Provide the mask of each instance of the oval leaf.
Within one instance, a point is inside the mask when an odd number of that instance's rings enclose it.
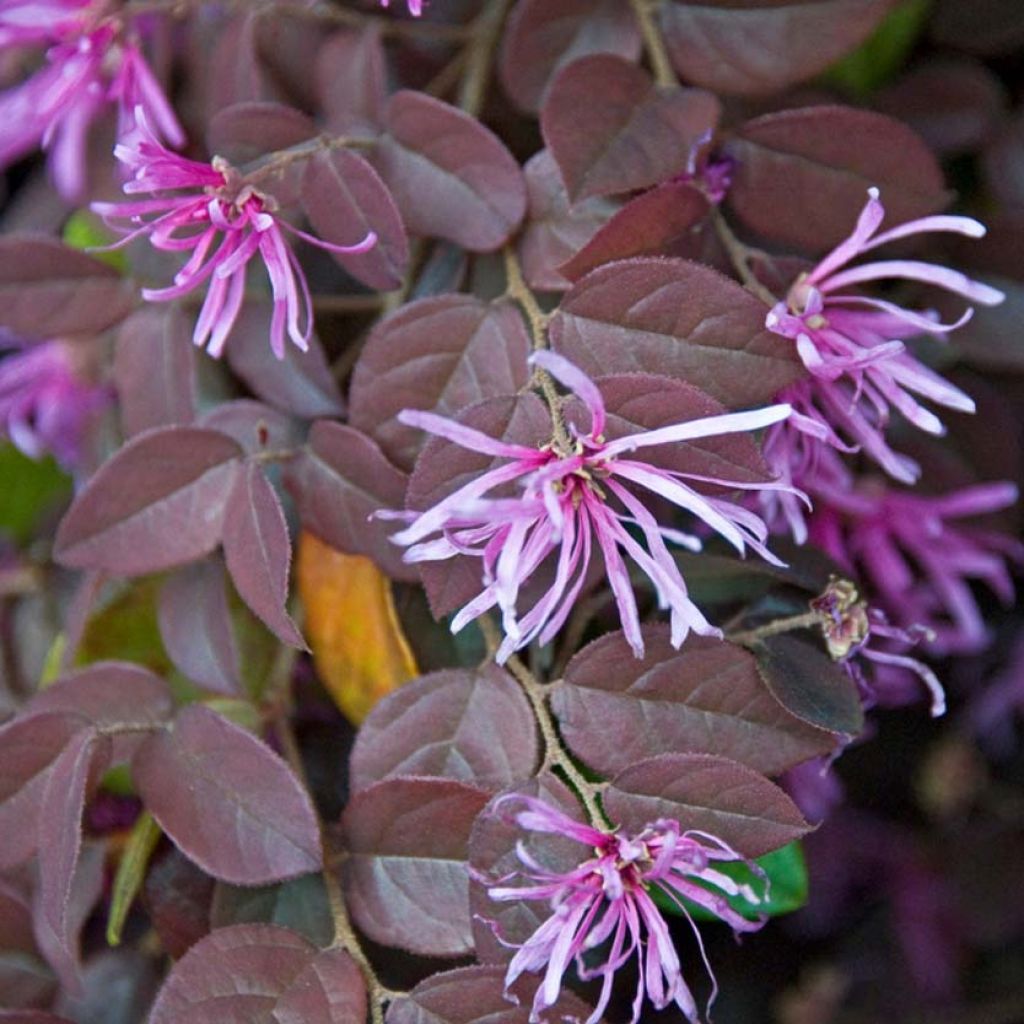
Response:
[[[353,796],[343,816],[344,845],[349,854],[342,866],[347,898],[354,921],[373,941],[434,957],[467,955],[473,948],[468,890],[467,847],[472,823],[489,798],[484,790],[449,780],[405,777],[385,780]]]
[[[212,551],[221,538],[226,501],[242,450],[232,439],[216,432],[192,428],[168,427],[148,432],[132,440],[105,462],[79,494],[62,521],[56,537],[55,556],[60,563],[75,568],[95,568],[126,575],[148,573],[193,561]]]
[[[646,657],[637,660],[620,632],[609,634],[583,648],[568,665],[563,683],[552,696],[552,709],[559,722],[562,735],[571,750],[598,773],[608,777],[649,756],[677,752],[711,754],[728,757],[767,774],[775,774],[809,758],[829,752],[837,743],[832,735],[804,724],[779,705],[760,677],[754,656],[740,647],[711,638],[691,637],[679,652],[671,647],[667,626],[645,628]]]
[[[351,757],[350,784],[355,792],[375,782],[398,775],[438,776],[463,781],[494,791],[524,780],[534,772],[539,756],[537,728],[528,702],[513,678],[493,665],[477,671],[455,670],[433,673],[412,682],[389,696],[374,709],[359,731]]]
[[[220,879],[241,884],[267,883],[318,869],[321,865],[320,829],[308,794],[287,765],[260,740],[201,705],[189,705],[179,715],[172,728],[152,736],[143,743],[133,761],[133,776],[146,806],[173,841],[205,871]]]
[[[684,830],[697,829],[719,837],[747,857],[757,857],[783,846],[806,833],[810,828],[788,795],[757,772],[726,758],[691,754],[665,754],[636,763],[616,776],[604,795],[604,808],[614,823],[628,831],[636,832],[660,818],[675,819]]]

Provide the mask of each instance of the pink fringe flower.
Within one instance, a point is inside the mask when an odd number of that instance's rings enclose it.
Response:
[[[498,799],[495,809],[512,802],[526,806],[512,817],[522,829],[565,837],[592,848],[595,855],[569,872],[552,872],[539,863],[520,845],[517,853],[525,868],[520,874],[529,884],[514,887],[501,884],[509,879],[487,882],[492,901],[548,901],[552,913],[519,948],[509,965],[505,979],[506,992],[522,973],[545,973],[533,1001],[530,1021],[544,1021],[543,1013],[557,1001],[566,971],[574,964],[581,980],[602,980],[599,1002],[585,1024],[596,1024],[609,1004],[616,972],[635,958],[639,975],[630,1024],[638,1023],[645,996],[657,1010],[676,1005],[692,1023],[700,1019],[694,998],[682,974],[681,965],[666,924],[650,892],[655,889],[674,903],[688,920],[696,935],[702,957],[714,984],[699,933],[684,900],[708,910],[738,932],[756,931],[764,922],[749,920],[731,906],[725,897],[739,897],[755,908],[767,895],[757,893],[751,885],[739,883],[718,869],[717,864],[743,862],[768,886],[760,870],[717,837],[695,830],[683,832],[676,821],[662,819],[648,825],[636,836],[604,832],[581,823],[536,798],[513,794]]]
[[[956,521],[1002,510],[1017,501],[1017,486],[1007,482],[978,485],[937,497],[891,490],[878,478],[855,485],[815,489],[815,509],[810,518],[810,540],[850,573],[859,577],[871,591],[869,600],[882,606],[891,620],[908,631],[923,629],[929,636],[929,648],[938,654],[969,653],[983,648],[989,639],[981,611],[971,591],[970,580],[983,581],[1004,603],[1012,603],[1015,588],[1005,560],[1022,562],[1024,547],[1018,541],[992,531],[957,525]],[[882,623],[871,627],[876,636],[886,637]],[[877,662],[886,660],[876,652],[873,657]]]
[[[50,152],[50,167],[56,189],[68,200],[78,200],[86,190],[87,138],[90,125],[107,104],[116,103],[119,110],[119,130],[121,138],[134,127],[134,113],[138,108],[172,145],[183,145],[185,135],[168,101],[139,48],[138,40],[116,16],[106,16],[104,4],[79,0],[2,0],[0,7],[0,48],[47,45],[45,66],[21,84],[0,94],[0,122],[5,126],[0,143],[0,167],[4,167],[40,146]]]
[[[766,316],[767,328],[794,341],[811,379],[785,394],[799,412],[786,423],[775,427],[765,445],[776,453],[770,463],[775,469],[805,483],[809,460],[805,448],[825,444],[841,450],[863,450],[890,475],[903,483],[915,483],[921,471],[914,461],[893,451],[883,435],[893,407],[920,429],[939,436],[945,431],[940,419],[918,402],[919,397],[958,411],[974,412],[972,399],[914,358],[905,347],[906,338],[926,334],[939,338],[970,320],[971,308],[956,322],[943,325],[933,313],[909,310],[882,299],[861,294],[858,286],[882,281],[905,280],[931,284],[983,305],[996,305],[1005,298],[1001,292],[949,268],[913,260],[884,260],[848,267],[851,260],[891,242],[920,234],[948,232],[979,238],[985,234],[984,226],[969,217],[932,215],[877,233],[886,212],[874,187],[852,234],[792,286],[785,301],[777,304]],[[802,528],[790,523],[799,541]],[[791,460],[790,470],[783,469],[786,458]]]
[[[755,513],[731,501],[698,493],[687,480],[740,489],[769,489],[780,485],[768,481],[753,484],[723,479],[704,479],[662,469],[628,455],[643,448],[764,428],[790,415],[786,405],[706,417],[609,441],[603,439],[607,411],[595,383],[562,356],[546,351],[534,353],[530,360],[578,396],[589,412],[591,423],[587,433],[573,427],[572,449],[563,451],[555,442],[539,449],[502,442],[453,421],[428,412],[405,410],[399,420],[477,452],[507,460],[422,513],[378,513],[410,522],[391,539],[408,548],[404,559],[410,563],[443,560],[464,554],[482,559],[484,589],[454,617],[453,632],[496,605],[502,610],[505,638],[496,656],[500,663],[535,639],[547,644],[563,625],[581,591],[594,547],[600,550],[628,643],[639,658],[644,649],[635,599],[623,553],[652,581],[660,606],[670,610],[673,645],[680,646],[691,629],[703,635],[721,635],[689,599],[686,586],[665,541],[700,550],[698,538],[660,525],[632,489],[639,487],[691,513],[744,554],[748,547],[775,564],[780,564],[766,548],[767,527]],[[554,583],[521,619],[517,607],[521,588],[551,553],[557,553]],[[521,490],[516,497],[488,497],[491,492],[516,482]],[[640,532],[646,547],[631,534],[630,526]]]
[[[77,468],[82,458],[88,428],[95,415],[112,400],[109,390],[86,379],[74,347],[66,342],[55,340],[23,347],[0,338],[0,347],[13,350],[0,361],[0,425],[11,442],[28,457],[38,459],[49,452],[69,471]]]
[[[123,188],[127,194],[150,193],[152,197],[121,203],[93,203],[92,208],[108,222],[126,220],[137,226],[117,245],[123,245],[144,234],[156,249],[192,254],[167,288],[142,290],[143,297],[150,301],[173,301],[210,282],[193,334],[193,342],[217,358],[222,352],[245,298],[247,264],[258,254],[266,269],[274,296],[270,341],[276,357],[284,358],[286,334],[299,349],[307,350],[313,322],[311,297],[302,267],[284,238],[285,230],[329,252],[362,253],[376,245],[377,236],[372,232],[354,246],[336,246],[303,232],[278,217],[276,201],[247,183],[243,175],[218,156],[209,164],[189,160],[165,148],[151,130],[144,114],[138,111],[138,127],[131,140],[117,145],[114,153],[133,175]]]

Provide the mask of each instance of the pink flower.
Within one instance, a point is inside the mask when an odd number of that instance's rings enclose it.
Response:
[[[278,358],[284,358],[285,334],[301,349],[306,351],[312,328],[311,298],[303,269],[283,236],[286,230],[325,250],[347,253],[368,251],[377,241],[373,231],[353,247],[329,244],[289,225],[277,215],[276,200],[247,183],[245,176],[217,156],[210,164],[189,160],[165,148],[150,129],[145,114],[137,110],[138,126],[131,139],[116,146],[115,155],[133,174],[124,187],[125,193],[154,193],[150,198],[121,203],[94,203],[91,207],[108,221],[127,220],[136,225],[118,245],[145,234],[156,249],[192,254],[167,288],[142,290],[148,301],[168,301],[177,299],[210,282],[193,334],[193,341],[217,358],[222,352],[245,297],[247,265],[258,253],[269,276],[273,297],[271,345]]]
[[[982,581],[1005,603],[1013,601],[1014,587],[1005,559],[1024,560],[1024,547],[1018,541],[992,531],[957,525],[957,520],[999,511],[1014,503],[1019,495],[1016,486],[1007,482],[978,485],[937,497],[891,490],[881,479],[869,479],[852,486],[818,487],[815,491],[815,508],[810,518],[810,539],[849,573],[858,576],[870,591],[869,600],[882,606],[893,622],[907,630],[922,628],[930,634],[929,647],[938,654],[969,653],[986,646],[988,635],[981,612],[970,588],[970,580]],[[870,657],[879,662],[899,663],[886,644]],[[897,639],[880,624],[871,626],[877,636]]]
[[[412,16],[417,17],[421,16],[423,9],[423,0],[407,0],[408,11]],[[380,0],[382,7],[387,8],[390,6],[390,0]]]
[[[977,238],[986,233],[983,225],[973,219],[956,216],[928,216],[877,234],[885,213],[874,187],[851,236],[829,253],[810,273],[799,276],[786,297],[767,314],[766,327],[795,341],[800,358],[811,375],[804,418],[794,417],[775,432],[805,432],[834,446],[862,449],[895,479],[912,484],[920,474],[914,461],[891,450],[883,434],[893,407],[917,427],[935,435],[945,432],[941,421],[918,401],[919,397],[958,411],[974,412],[971,398],[912,357],[903,343],[909,337],[926,334],[941,338],[970,319],[970,308],[953,324],[941,324],[933,313],[913,311],[860,292],[860,285],[901,279],[932,284],[977,303],[994,306],[1004,299],[1001,292],[949,268],[913,260],[884,260],[848,267],[851,260],[890,242],[919,234],[950,232]]]
[[[49,452],[67,469],[74,470],[81,460],[89,426],[95,415],[112,400],[109,390],[87,380],[76,347],[59,339],[25,347],[0,337],[0,347],[13,350],[0,361],[0,426],[13,444],[30,458],[39,458]]]
[[[6,0],[0,8],[0,48],[48,44],[45,66],[21,84],[0,94],[0,120],[5,126],[0,148],[0,168],[41,146],[49,151],[51,172],[58,191],[70,201],[80,198],[86,187],[86,154],[88,130],[96,117],[109,102],[118,104],[121,137],[134,126],[134,111],[140,108],[164,137],[177,146],[184,142],[184,133],[166,97],[142,55],[137,40],[117,17],[104,15],[103,5],[65,0]]]
[[[749,483],[723,479],[706,479],[669,471],[627,456],[643,448],[759,429],[783,419],[791,412],[787,405],[707,417],[609,441],[603,439],[607,413],[599,389],[587,376],[557,353],[535,352],[531,361],[577,395],[590,413],[590,430],[573,429],[569,449],[555,441],[539,449],[500,441],[433,413],[405,410],[399,420],[469,449],[507,460],[422,513],[384,513],[385,517],[406,519],[410,524],[391,539],[408,547],[407,562],[438,561],[465,554],[483,560],[483,590],[454,617],[453,632],[496,605],[501,609],[506,636],[496,656],[500,663],[536,638],[546,644],[563,625],[583,587],[594,546],[601,552],[627,640],[639,658],[644,649],[635,599],[623,554],[633,561],[652,582],[661,607],[670,610],[673,645],[680,646],[691,629],[703,635],[720,635],[691,601],[666,540],[699,551],[698,538],[661,525],[634,492],[642,488],[690,513],[744,554],[749,547],[773,563],[778,563],[764,545],[768,530],[758,516],[732,501],[702,494],[687,481],[754,490],[779,486],[773,482]],[[520,618],[517,608],[521,588],[551,553],[556,553],[555,579],[545,594]],[[491,492],[515,482],[520,490],[515,497],[490,497]],[[630,528],[644,538],[641,544]]]
[[[684,900],[708,910],[739,932],[756,931],[764,921],[750,921],[732,907],[725,897],[738,897],[755,907],[764,899],[750,885],[739,883],[717,868],[717,864],[743,862],[763,881],[761,871],[717,837],[695,830],[682,832],[678,822],[662,819],[648,825],[636,836],[603,832],[573,819],[536,798],[512,794],[498,799],[496,809],[515,802],[526,806],[512,817],[522,829],[566,837],[593,849],[595,855],[567,873],[547,870],[520,845],[517,852],[526,870],[518,873],[528,884],[514,887],[501,884],[509,879],[485,880],[494,901],[548,901],[552,913],[519,948],[509,965],[505,979],[506,992],[523,972],[545,974],[532,1003],[531,1021],[544,1021],[543,1013],[557,1001],[565,973],[573,962],[581,980],[601,979],[600,999],[586,1024],[596,1024],[609,1004],[616,972],[635,957],[639,978],[633,1005],[632,1024],[639,1022],[644,996],[659,1010],[674,1004],[694,1023],[699,1015],[666,924],[650,893],[655,889],[673,902],[690,922],[706,965],[702,941]],[[605,950],[598,960],[593,958],[598,949]]]

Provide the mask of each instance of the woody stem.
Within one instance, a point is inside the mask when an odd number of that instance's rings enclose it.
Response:
[[[750,630],[727,634],[726,639],[735,644],[750,646],[770,637],[801,629],[811,628],[822,625],[822,617],[820,613],[815,611],[775,620]]]
[[[735,234],[718,208],[711,212],[711,218],[717,234],[733,266],[745,287],[753,294],[771,307],[777,303],[777,298],[757,277],[752,270],[750,264],[752,259],[760,254],[759,251],[744,244]]]

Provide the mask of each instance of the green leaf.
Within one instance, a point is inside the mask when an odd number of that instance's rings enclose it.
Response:
[[[44,514],[71,495],[71,480],[50,456],[37,460],[29,458],[11,444],[0,444],[0,481],[4,482],[0,490],[0,534],[19,544],[27,542],[36,531]]]
[[[160,827],[148,812],[143,812],[137,820],[131,831],[121,856],[113,883],[111,902],[106,934],[107,943],[111,946],[119,945],[127,915],[143,883],[150,859],[162,834]]]
[[[888,15],[874,32],[860,47],[833,66],[822,76],[823,81],[839,88],[859,98],[866,98],[896,75],[903,67],[923,28],[932,4],[932,0],[906,0]]]
[[[728,897],[729,904],[746,918],[755,919],[763,915],[771,917],[784,915],[799,909],[806,903],[808,894],[808,879],[805,860],[800,841],[796,841],[759,858],[756,862],[767,876],[770,886],[768,900],[755,907],[740,897]],[[716,868],[738,882],[751,884],[758,893],[762,890],[762,882],[742,861],[729,864],[717,864]],[[677,904],[657,887],[651,887],[651,895],[655,903],[664,911],[678,916],[681,912]],[[695,920],[718,920],[711,912],[688,901],[684,901],[687,910]]]
[[[96,251],[102,247],[107,246],[118,239],[104,225],[96,215],[87,210],[78,210],[71,215],[65,224],[62,234],[63,241],[71,247],[89,252],[96,258],[108,264],[124,275],[127,271],[127,261],[125,253],[121,250],[105,251]]]
[[[76,665],[84,665],[103,660],[131,661],[145,666],[160,675],[167,675],[172,667],[163,645],[157,621],[156,600],[160,581],[155,576],[134,581],[128,585],[108,604],[96,612],[88,621],[76,657]]]

